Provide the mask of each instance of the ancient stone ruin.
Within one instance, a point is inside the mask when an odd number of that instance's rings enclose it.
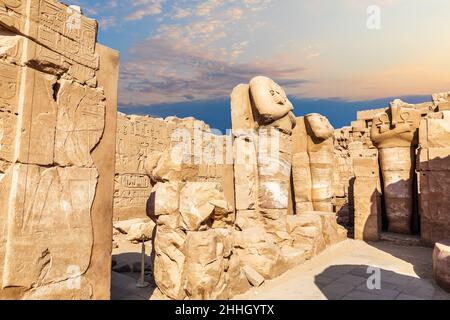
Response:
[[[425,246],[435,246],[433,269],[436,282],[444,288],[450,288],[450,212],[450,92],[433,95],[430,102],[412,105],[397,99],[382,109],[360,111],[350,126],[335,130],[326,117],[316,113],[301,116],[301,106],[293,106],[282,87],[268,77],[257,76],[231,90],[232,129],[225,134],[217,133],[201,120],[171,117],[163,119],[117,113],[118,53],[97,43],[97,22],[84,16],[76,6],[69,7],[55,0],[0,0],[0,299],[109,299],[111,291],[112,248],[118,237],[125,236],[129,244],[145,243],[151,249],[148,269],[162,297],[170,299],[229,299],[280,275],[350,237],[365,241],[392,239],[418,242]]]
[[[97,23],[74,9],[52,0],[0,0],[0,238],[0,299],[108,299],[110,295],[112,197],[114,176],[114,159],[117,107],[118,53],[96,43]]]

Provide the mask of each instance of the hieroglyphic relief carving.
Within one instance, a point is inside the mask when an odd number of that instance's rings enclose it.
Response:
[[[59,106],[56,130],[55,162],[64,166],[70,165],[85,166],[92,166],[93,162],[90,153],[99,141],[103,133],[105,117],[105,97],[102,90],[82,86],[76,83],[63,80],[61,86],[57,100]]]
[[[169,124],[161,119],[156,119],[148,117],[130,116],[119,114],[118,118],[117,135],[116,162],[116,171],[114,201],[115,205],[115,214],[116,218],[122,218],[128,214],[141,215],[145,215],[146,209],[146,204],[152,190],[152,186],[150,178],[151,174],[151,168],[159,158],[161,152],[168,148],[170,142],[169,133]],[[142,183],[135,185],[129,181],[139,181]]]
[[[2,0],[0,4],[0,24],[31,38],[38,43],[61,55],[94,69],[98,68],[98,57],[95,53],[95,47],[97,27],[97,22],[93,20],[76,13],[72,9],[57,1],[51,0],[31,0],[27,2],[19,3],[11,3],[10,1]]]
[[[0,299],[67,298],[73,299],[108,298],[111,266],[106,261],[112,247],[108,238],[112,215],[112,198],[114,170],[111,155],[114,151],[116,110],[117,92],[114,92],[118,74],[117,53],[96,44],[96,21],[81,17],[81,30],[54,29],[53,18],[66,20],[68,7],[54,0],[0,0],[0,230]],[[66,285],[73,277],[79,278],[80,287],[76,289]],[[55,41],[51,44],[44,42],[43,31]],[[87,68],[75,76],[73,66]],[[101,56],[105,61],[100,67],[96,60]],[[70,266],[77,266],[77,272],[69,272]],[[104,192],[110,187],[110,196]]]
[[[17,112],[17,105],[19,85],[20,75],[20,69],[19,67],[0,62],[0,111],[6,112],[13,113]]]
[[[52,168],[48,169],[33,165],[27,165],[17,164],[9,172],[13,178],[27,183],[21,183],[16,193],[12,195],[13,203],[10,204],[7,233],[8,240],[5,254],[3,278],[3,288],[13,286],[29,288],[66,280],[68,276],[66,269],[59,266],[79,265],[81,274],[85,272],[89,264],[89,252],[92,245],[92,228],[90,216],[90,208],[94,197],[98,175],[95,168]],[[49,236],[58,241],[48,242]]]

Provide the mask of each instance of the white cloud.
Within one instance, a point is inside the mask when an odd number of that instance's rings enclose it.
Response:
[[[140,20],[147,16],[152,15],[156,15],[162,13],[162,7],[165,0],[138,0],[133,2],[133,6],[138,6],[139,8],[134,11],[130,14],[125,17],[126,20]]]

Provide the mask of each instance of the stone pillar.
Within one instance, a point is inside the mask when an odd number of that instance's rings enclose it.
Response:
[[[297,124],[293,132],[293,160],[292,164],[293,178],[295,202],[296,213],[300,214],[303,212],[314,211],[314,208],[312,200],[312,182],[310,162],[310,158],[308,152],[308,135],[304,117],[299,117],[297,120]]]
[[[325,117],[318,114],[310,114],[304,117],[297,118],[297,125],[293,132],[294,149],[293,164],[293,175],[296,210],[297,214],[309,211],[333,212],[333,193],[334,171],[335,166],[334,161],[334,146],[333,137],[334,129]]]
[[[380,183],[378,161],[377,157],[359,157],[353,159],[353,165],[355,176],[353,188],[354,200],[354,236],[356,240],[372,241],[378,241],[381,230],[381,200]]]
[[[0,207],[0,283],[0,298],[9,299],[108,299],[110,295],[112,220],[112,199],[114,172],[115,132],[117,109],[118,53],[96,44],[97,23],[56,1],[0,1],[0,45],[2,52],[0,63],[0,81],[2,89],[0,96],[0,183],[1,194]]]
[[[312,185],[312,196],[313,206],[315,211],[329,212],[333,212],[333,181],[334,177],[333,173],[334,165],[334,129],[326,118],[318,114],[310,114],[305,117],[306,126],[308,134],[308,151],[310,162]]]
[[[415,194],[413,191],[414,185],[413,173],[414,167],[414,148],[418,145],[417,136],[417,130],[420,123],[421,113],[413,108],[401,107],[393,104],[387,112],[380,113],[374,118],[371,133],[371,139],[379,151],[380,157],[381,170],[383,178],[383,190],[389,231],[398,233],[409,234],[412,232],[412,222]]]
[[[415,148],[406,147],[394,147],[392,148],[383,148],[379,149],[379,155],[384,187],[384,194],[385,206],[389,222],[389,231],[400,233],[411,233],[411,229],[414,207],[415,193],[413,189]]]

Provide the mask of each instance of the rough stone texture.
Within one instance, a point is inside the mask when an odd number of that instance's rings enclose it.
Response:
[[[0,298],[21,299],[109,299],[110,293],[112,218],[112,203],[114,160],[110,156],[115,148],[115,127],[117,112],[118,53],[96,43],[97,22],[77,14],[78,28],[73,28],[64,23],[70,19],[68,6],[53,0],[0,1],[0,81],[2,88],[0,95],[0,183],[1,195],[0,272]]]
[[[156,182],[152,190],[148,206],[148,213],[156,223],[156,236],[153,242],[155,250],[154,273],[155,281],[162,293],[172,299],[227,299],[236,294],[246,291],[249,285],[239,266],[239,262],[233,252],[233,237],[231,236],[235,219],[235,209],[234,188],[232,164],[226,162],[227,155],[226,147],[229,138],[225,136],[216,136],[210,133],[204,123],[196,120],[171,118],[164,120],[171,125],[177,126],[181,131],[173,130],[170,146],[162,152],[160,158],[148,173],[152,181]]]
[[[136,242],[147,241],[151,240],[153,236],[153,232],[155,225],[155,223],[151,221],[152,222],[143,222],[132,224],[129,229],[127,233],[127,238],[129,241]]]
[[[419,207],[421,218],[421,236],[422,240],[425,244],[433,246],[435,242],[450,237],[450,215],[447,210],[450,205],[449,189],[450,183],[450,116],[449,111],[445,111],[441,113],[439,118],[427,118],[422,120],[420,128],[420,148],[418,154],[418,163]]]
[[[156,235],[153,240],[155,282],[161,292],[170,299],[227,299],[280,274],[312,257],[332,245],[346,238],[346,231],[337,225],[335,213],[313,212],[302,215],[294,215],[291,179],[293,146],[291,133],[296,121],[292,112],[293,108],[281,87],[268,78],[256,77],[250,81],[250,85],[240,85],[234,89],[231,98],[233,130],[232,136],[213,136],[203,123],[194,119],[182,119],[171,118],[161,121],[175,127],[170,129],[170,142],[165,150],[147,153],[143,159],[154,158],[149,165],[141,165],[146,172],[137,172],[149,177],[152,190],[147,202],[147,212],[156,225]],[[309,127],[314,128],[314,137],[311,137],[312,169],[308,168],[317,179],[311,182],[315,203],[323,202],[332,203],[333,155],[332,127],[320,116],[311,114]],[[140,117],[127,117],[126,121],[141,121]],[[127,156],[131,152],[118,153],[118,158]],[[297,142],[308,145],[308,137]],[[144,143],[148,138],[144,138],[138,143]],[[136,153],[131,155],[131,159],[136,159]],[[330,206],[325,206],[324,210],[331,210]],[[129,140],[133,145],[134,135]]]
[[[261,286],[264,283],[265,279],[259,273],[249,266],[244,266],[243,270],[248,280],[252,286],[257,287]]]
[[[129,116],[119,114],[118,118],[117,135],[115,188],[114,199],[114,216],[115,220],[123,220],[136,217],[145,217],[147,201],[150,195],[152,188],[152,182],[149,173],[156,164],[164,150],[168,148],[170,141],[169,125],[163,119],[155,119],[147,117]]]
[[[435,281],[443,288],[450,293],[450,240],[443,240],[437,242],[434,249],[433,256],[433,276]]]
[[[297,125],[293,133],[294,152],[292,168],[293,172],[294,190],[297,214],[307,211],[324,211],[333,212],[333,200],[334,192],[333,187],[334,173],[334,147],[333,140],[334,130],[326,118],[317,114],[311,114],[297,119]]]
[[[392,232],[409,234],[412,233],[414,194],[413,190],[414,186],[413,176],[414,164],[414,147],[418,145],[417,137],[417,133],[420,123],[421,113],[417,110],[402,105],[394,101],[388,111],[378,114],[374,119],[371,134],[371,139],[380,151],[380,158],[381,170],[383,178],[383,190],[388,222],[388,230]]]
[[[377,158],[355,158],[353,164],[355,174],[355,178],[353,186],[354,204],[354,235],[355,239],[369,241],[375,241],[379,240],[379,235],[381,231],[381,188],[380,184],[378,160]]]

